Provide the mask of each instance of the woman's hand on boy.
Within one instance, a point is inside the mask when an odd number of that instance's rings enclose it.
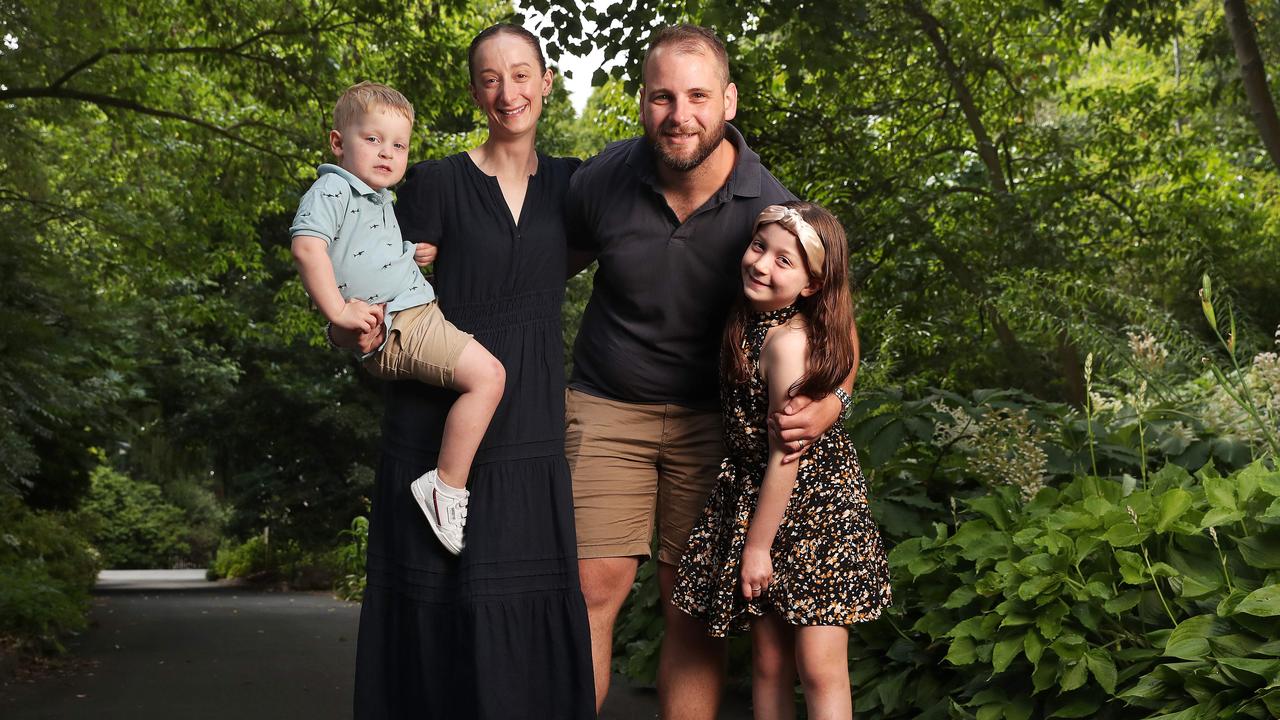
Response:
[[[832,426],[839,418],[843,409],[842,402],[832,393],[816,401],[804,395],[797,395],[791,398],[787,405],[779,411],[771,414],[768,420],[769,432],[788,450],[782,461],[786,464],[796,461],[811,444]]]
[[[743,596],[749,600],[762,596],[767,589],[772,580],[772,564],[768,549],[758,549],[748,545],[743,552],[741,567],[741,589]]]
[[[415,262],[419,267],[423,267],[433,263],[436,258],[438,250],[436,245],[425,243],[416,243],[413,257]]]

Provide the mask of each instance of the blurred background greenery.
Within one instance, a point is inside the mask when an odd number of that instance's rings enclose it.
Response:
[[[1272,99],[1280,89],[1280,6],[1273,0],[708,0],[634,0],[602,7],[536,0],[552,61],[595,48],[620,59],[577,114],[558,80],[538,136],[544,153],[589,157],[609,141],[635,135],[637,61],[652,25],[685,20],[715,26],[727,42],[742,100],[737,125],[787,187],[834,210],[848,229],[865,357],[851,426],[874,492],[876,516],[893,542],[896,606],[885,619],[855,631],[851,654],[859,714],[869,717],[1280,717],[1279,558],[1280,480],[1274,471],[1279,413],[1280,128]],[[347,84],[370,78],[401,88],[418,109],[413,158],[433,158],[478,144],[484,128],[466,93],[465,46],[480,28],[521,15],[506,2],[356,0],[349,3],[56,0],[0,6],[0,632],[6,645],[49,651],[83,626],[89,586],[98,567],[209,567],[211,574],[327,588],[359,598],[380,412],[379,385],[329,349],[290,264],[286,228],[322,154],[332,101]],[[661,630],[651,572],[644,570],[617,632],[619,670],[650,680]],[[571,280],[565,310],[567,346],[590,291],[590,272]]]

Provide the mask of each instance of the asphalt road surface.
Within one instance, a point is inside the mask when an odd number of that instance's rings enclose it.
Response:
[[[7,720],[170,720],[176,717],[186,720],[350,719],[358,604],[343,602],[322,593],[268,592],[227,583],[205,582],[203,570],[178,571],[104,571],[95,590],[90,629],[69,645],[73,660],[63,672],[31,682],[12,682],[0,687],[0,718]],[[658,716],[653,690],[631,687],[617,676],[600,720],[649,720]],[[722,718],[750,718],[742,698],[729,698]]]

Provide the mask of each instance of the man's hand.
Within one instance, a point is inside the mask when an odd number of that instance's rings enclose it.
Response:
[[[378,305],[369,306],[376,319],[376,323],[370,331],[362,332],[344,328],[334,325],[329,329],[329,337],[332,342],[340,347],[353,350],[359,350],[363,355],[375,350],[382,345],[385,335],[385,327],[383,323],[385,312],[385,304]],[[361,302],[357,300],[349,300],[347,304]]]
[[[741,567],[741,592],[748,600],[762,596],[767,589],[772,580],[772,564],[768,549],[756,549],[749,545],[744,549]]]
[[[841,402],[833,393],[817,401],[802,395],[795,395],[781,411],[773,413],[768,419],[769,431],[787,450],[782,463],[788,464],[798,459],[809,446],[838,420],[843,409]]]
[[[437,246],[426,243],[416,243],[413,257],[415,262],[419,267],[423,267],[432,263],[436,259],[437,253]]]
[[[380,305],[377,310],[372,306],[358,299],[349,299],[338,314],[332,321],[333,327],[364,333],[370,332],[381,323],[383,313]]]

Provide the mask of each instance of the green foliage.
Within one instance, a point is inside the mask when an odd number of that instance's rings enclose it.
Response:
[[[351,601],[358,601],[362,600],[366,584],[366,569],[369,523],[366,516],[356,516],[347,530],[342,531],[340,536],[343,541],[335,551],[337,560],[342,571],[335,584],[335,591],[340,598]]]
[[[313,550],[305,548],[295,539],[272,539],[268,533],[253,536],[242,542],[230,539],[224,540],[207,572],[208,579],[245,579],[260,583],[276,583],[296,590],[337,589],[340,593],[363,590],[363,555],[360,561],[360,575],[358,579],[347,577],[352,571],[350,552],[345,548]]]
[[[171,567],[190,553],[190,546],[184,538],[188,529],[181,509],[165,501],[161,489],[153,484],[137,481],[106,466],[100,466],[92,474],[90,491],[82,506],[81,514],[89,530],[90,540],[101,555],[105,566],[111,568],[160,568]]]
[[[896,598],[893,614],[886,621],[902,633],[887,650],[890,661],[875,658],[879,648],[857,647],[853,672],[860,680],[858,711],[865,717],[945,717],[953,706],[980,717],[1155,717],[1187,710],[1187,717],[1266,717],[1275,699],[1272,683],[1280,666],[1280,628],[1272,618],[1280,612],[1280,560],[1271,549],[1280,537],[1280,474],[1259,462],[1224,478],[1208,465],[1195,477],[1173,464],[1154,474],[1148,489],[1136,490],[1116,482],[1084,475],[1060,489],[1048,488],[1024,505],[1010,488],[960,503],[966,516],[955,528],[939,522],[932,533],[900,543],[890,554]],[[892,683],[899,701],[888,703],[883,683]]]
[[[883,0],[834,0],[815,13],[806,3],[642,0],[604,10],[565,1],[541,0],[532,6],[552,13],[562,48],[600,47],[627,60],[614,74],[635,86],[644,45],[655,24],[685,20],[712,25],[726,39],[740,99],[737,123],[773,172],[798,195],[829,205],[849,230],[854,275],[862,291],[860,323],[877,366],[893,368],[896,376],[954,389],[1017,387],[1041,397],[1084,405],[1081,368],[1086,350],[1108,361],[1124,353],[1124,333],[1146,329],[1198,361],[1198,340],[1206,339],[1187,289],[1207,270],[1232,279],[1244,336],[1265,338],[1280,321],[1268,269],[1279,264],[1280,180],[1261,152],[1241,95],[1221,90],[1234,71],[1218,2],[891,2]],[[572,36],[582,22],[599,23],[589,37]]]
[[[224,541],[219,547],[208,573],[210,579],[225,578],[232,579],[245,578],[268,571],[271,567],[268,555],[268,543],[260,536],[254,536],[243,542]]]
[[[0,572],[0,636],[14,637],[22,648],[37,651],[62,651],[62,638],[85,628],[90,592],[100,566],[100,558],[80,534],[77,518],[69,513],[31,511],[12,497],[0,496]]]

